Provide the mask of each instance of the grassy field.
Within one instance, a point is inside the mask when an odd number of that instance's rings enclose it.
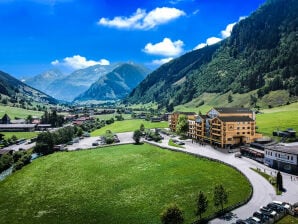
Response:
[[[155,122],[147,121],[139,119],[134,119],[136,120],[131,120],[117,121],[110,125],[108,125],[91,133],[91,136],[98,136],[103,134],[107,131],[105,130],[110,130],[115,133],[119,133],[133,131],[137,129],[139,129],[141,124],[144,124],[145,128],[163,128],[168,127],[168,122]]]
[[[246,179],[231,167],[204,159],[199,159],[189,155],[161,149],[150,145],[126,145],[110,147],[100,149],[71,152],[56,153],[36,160],[0,183],[0,192],[5,192],[0,195],[0,223],[22,223],[27,224],[44,223],[72,223],[114,223],[129,224],[136,223],[141,224],[160,223],[159,214],[168,203],[176,202],[184,211],[186,223],[194,221],[194,214],[195,198],[200,190],[204,191],[210,201],[210,205],[206,215],[214,213],[215,209],[212,203],[212,192],[215,184],[222,183],[230,193],[229,200],[229,205],[242,201],[249,196],[250,188]]]
[[[10,138],[14,135],[19,139],[24,138],[26,139],[30,139],[37,136],[39,134],[36,132],[0,132],[0,133],[5,135],[4,139],[5,138],[6,139]]]
[[[298,223],[298,217],[295,217],[293,216],[288,215],[286,216],[277,222],[277,224],[293,224]]]
[[[41,117],[43,114],[43,112],[38,111],[28,110],[20,108],[7,106],[0,105],[0,119],[6,113],[8,114],[11,119],[15,119],[15,117],[22,118],[27,118],[28,116],[29,115]]]
[[[280,129],[278,130],[283,130],[287,128],[294,128],[297,132],[298,130],[298,110],[292,110],[288,111],[274,112],[269,113],[267,112],[263,114],[258,114],[256,118],[258,128],[258,132],[259,132],[268,136],[272,136],[272,132],[275,130]]]
[[[116,120],[116,119],[115,117],[120,114],[115,113],[113,114],[106,114],[98,115],[94,115],[95,117],[100,119],[101,120],[107,120],[113,118]],[[131,114],[122,114],[122,117],[125,119],[131,119]]]

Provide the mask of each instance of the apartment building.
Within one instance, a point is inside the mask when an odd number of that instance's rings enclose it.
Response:
[[[249,109],[245,108],[213,108],[205,115],[187,114],[189,128],[188,132],[188,136],[195,140],[202,142],[206,142],[223,148],[228,148],[232,147],[236,145],[241,145],[253,142],[254,140],[262,137],[261,134],[256,133],[256,127],[255,116],[254,112]],[[171,130],[175,131],[179,115],[179,112],[174,113],[173,117],[170,121],[170,126]]]
[[[192,112],[175,112],[173,113],[168,116],[169,118],[169,126],[170,130],[175,132],[176,130],[176,128],[178,121],[180,115],[184,115],[187,116],[188,120],[191,119],[195,120],[194,119],[194,116],[196,116],[196,113]]]

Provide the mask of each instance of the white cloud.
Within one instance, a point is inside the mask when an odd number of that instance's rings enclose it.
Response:
[[[194,49],[195,50],[200,49],[208,45],[212,45],[217,43],[221,41],[223,39],[215,37],[211,37],[207,39],[206,42],[207,43],[201,43],[197,45]]]
[[[173,20],[182,16],[186,15],[184,11],[175,8],[163,7],[161,8],[156,8],[148,13],[147,14],[146,10],[141,9],[137,9],[137,10],[134,14],[129,17],[125,17],[119,16],[113,18],[115,19],[101,18],[97,24],[110,27],[114,27],[120,29],[133,29],[146,30],[151,29],[159,25],[167,23]]]
[[[168,58],[166,58],[154,60],[152,62],[153,65],[161,65],[166,63],[174,59],[171,57]]]
[[[237,22],[233,22],[235,23],[228,24],[226,27],[226,29],[221,31],[221,35],[223,39],[224,39],[230,36],[232,32],[233,28],[237,23]],[[246,16],[240,16],[238,20],[238,22],[242,20],[246,18]]]
[[[194,15],[197,15],[195,14],[199,13],[199,9],[197,9],[191,13]]]
[[[143,50],[145,53],[149,54],[166,56],[168,57],[172,56],[176,56],[180,55],[183,51],[183,45],[184,45],[183,41],[179,40],[172,42],[171,39],[167,38],[164,38],[163,41],[155,44],[150,43],[146,44],[145,48]]]
[[[228,24],[226,27],[226,29],[221,31],[221,34],[222,38],[226,38],[230,36],[234,26],[236,25],[236,21],[235,23]]]
[[[74,69],[81,69],[92,66],[97,65],[109,65],[110,63],[108,60],[104,59],[102,59],[98,61],[91,60],[87,60],[86,58],[79,55],[75,55],[73,56],[64,58],[62,62],[60,62],[57,60],[52,61],[51,64],[55,66],[60,65],[66,66],[71,68]]]
[[[206,40],[207,45],[212,45],[217,43],[221,41],[223,39],[215,37],[211,37]]]
[[[207,39],[205,43],[201,43],[197,45],[194,49],[195,50],[200,49],[208,45],[212,45],[216,43],[217,43],[223,39],[224,39],[230,36],[232,32],[233,28],[237,23],[237,22],[233,22],[235,23],[228,24],[225,29],[221,31],[221,36],[222,38],[215,37],[211,37]],[[246,16],[240,16],[238,22],[246,18]]]
[[[205,43],[201,43],[197,45],[194,49],[195,50],[200,49],[208,45]]]
[[[53,61],[50,63],[53,65],[58,65],[59,63],[59,61],[57,59]]]

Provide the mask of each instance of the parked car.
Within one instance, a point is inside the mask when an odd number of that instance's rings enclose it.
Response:
[[[92,146],[98,146],[100,144],[98,142],[94,142],[93,141]]]
[[[242,158],[242,154],[239,152],[238,152],[233,155],[237,158]]]
[[[261,220],[261,222],[265,223],[269,221],[270,219],[267,215],[263,214],[259,211],[253,213],[253,217],[255,217]]]

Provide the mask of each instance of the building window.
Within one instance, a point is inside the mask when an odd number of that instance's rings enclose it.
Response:
[[[242,132],[242,134],[245,134],[245,132]]]
[[[291,160],[293,160],[293,156],[291,156]]]
[[[241,127],[237,127],[237,130],[241,129],[239,128]]]
[[[242,129],[245,129],[245,127],[242,127]]]
[[[250,132],[247,132],[247,134],[250,134]]]
[[[238,135],[241,133],[237,132],[237,136]]]

